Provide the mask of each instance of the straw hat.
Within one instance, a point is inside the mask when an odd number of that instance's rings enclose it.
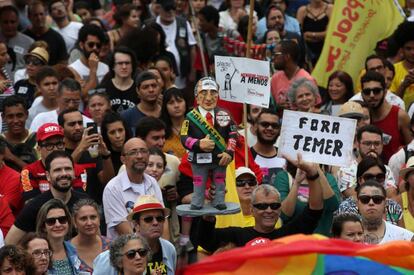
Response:
[[[143,212],[149,210],[162,210],[164,214],[164,216],[169,216],[170,212],[170,210],[166,208],[152,195],[142,195],[137,198],[137,199],[132,210],[128,215],[127,218],[129,221],[133,221],[134,219],[135,214]]]
[[[414,171],[414,156],[409,158],[406,164],[406,168],[400,170],[400,177],[403,179],[405,179],[406,175],[411,172]]]
[[[28,56],[33,56],[39,59],[46,64],[48,64],[49,58],[49,54],[46,49],[45,49],[42,47],[36,47],[30,52],[25,55],[25,57]]]
[[[364,116],[363,108],[362,107],[359,103],[352,101],[348,101],[342,105],[339,111],[338,116],[342,117],[351,118],[358,117],[363,118]]]

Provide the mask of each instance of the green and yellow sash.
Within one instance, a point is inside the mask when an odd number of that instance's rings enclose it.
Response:
[[[224,139],[216,129],[212,127],[198,111],[194,108],[191,112],[187,113],[186,117],[196,125],[204,134],[209,135],[221,152],[226,150],[226,144]]]

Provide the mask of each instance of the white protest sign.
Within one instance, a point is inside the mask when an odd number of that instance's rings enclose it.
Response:
[[[355,131],[357,121],[353,119],[317,114],[285,110],[283,114],[283,120],[281,129],[280,140],[278,151],[278,156],[286,155],[295,160],[297,159],[297,153],[301,153],[304,160],[311,162],[322,164],[345,167],[350,165],[353,159],[352,154]]]
[[[252,104],[267,108],[269,104],[270,94],[270,69],[269,62],[239,57],[219,56],[215,56],[215,66],[216,80],[220,86],[220,91],[219,95],[221,99],[228,101]]]

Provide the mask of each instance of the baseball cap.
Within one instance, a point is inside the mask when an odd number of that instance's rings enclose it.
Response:
[[[348,118],[353,118],[357,117],[362,118],[364,117],[364,114],[362,106],[358,103],[353,101],[348,101],[342,105],[339,111],[338,116]]]
[[[240,176],[244,174],[248,174],[252,175],[255,179],[257,179],[255,174],[250,168],[246,167],[241,167],[237,168],[235,172],[236,178],[236,179]]]
[[[39,127],[39,128],[36,135],[37,139],[38,142],[43,141],[51,137],[55,136],[59,136],[64,137],[64,135],[63,128],[57,124],[55,123],[46,123]]]

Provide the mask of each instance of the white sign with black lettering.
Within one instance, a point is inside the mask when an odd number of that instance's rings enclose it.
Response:
[[[351,164],[353,157],[353,144],[357,120],[325,115],[284,110],[283,119],[280,137],[280,141],[278,151],[278,156],[286,155],[295,160],[297,159],[297,153],[301,153],[304,160],[310,162],[329,165],[345,167]]]
[[[261,107],[268,108],[270,97],[270,67],[268,61],[264,61],[241,57],[219,56],[215,56],[215,66],[216,80],[220,87],[219,95],[221,99],[228,101],[243,103],[253,104]]]

